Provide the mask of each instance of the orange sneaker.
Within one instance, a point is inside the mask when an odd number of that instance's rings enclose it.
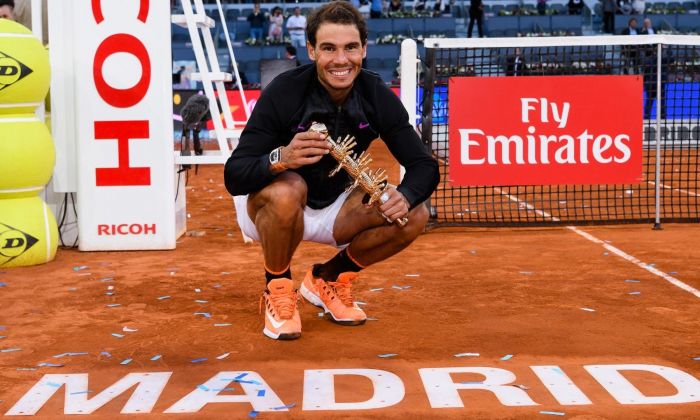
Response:
[[[309,270],[300,288],[300,292],[304,298],[313,304],[324,309],[327,318],[341,325],[361,325],[365,323],[367,317],[363,310],[353,301],[351,289],[353,281],[358,278],[358,273],[352,272],[341,273],[336,282],[327,282],[320,278],[315,278],[312,273],[312,270]]]
[[[299,299],[297,291],[293,289],[293,282],[289,279],[282,278],[272,280],[267,284],[267,289],[260,298],[260,309],[262,313],[263,300],[265,304],[265,325],[263,332],[268,338],[283,340],[291,340],[299,338],[301,334],[301,324],[299,312],[297,308],[297,303]]]

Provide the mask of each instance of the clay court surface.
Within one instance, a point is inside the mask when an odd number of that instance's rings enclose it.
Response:
[[[223,187],[222,166],[201,166],[197,175],[191,169],[187,190],[188,232],[173,251],[84,253],[74,249],[60,249],[54,262],[40,266],[0,270],[0,337],[0,349],[21,349],[0,354],[0,417],[6,413],[47,374],[89,374],[88,400],[130,373],[167,372],[173,373],[149,414],[129,414],[134,418],[246,418],[256,414],[249,403],[211,403],[191,414],[163,414],[166,410],[220,372],[255,372],[284,405],[297,404],[283,412],[259,412],[258,418],[552,418],[540,411],[564,412],[565,418],[604,419],[700,418],[700,403],[635,405],[621,404],[583,368],[587,365],[643,364],[670,367],[700,378],[700,325],[700,298],[566,228],[442,228],[422,235],[407,251],[362,272],[356,295],[372,319],[360,327],[340,327],[318,316],[319,310],[308,303],[301,308],[303,327],[302,339],[281,343],[264,337],[257,304],[264,285],[260,245],[244,244],[236,224],[232,201]],[[661,232],[646,224],[579,228],[696,289],[700,287],[700,224],[666,224]],[[366,410],[313,411],[303,406],[304,394],[315,390],[304,381],[305,372],[323,369],[377,369],[397,374],[406,390],[402,400],[390,407]],[[523,407],[504,406],[491,391],[459,390],[464,407],[432,408],[419,369],[478,367],[505,369],[515,375],[514,385],[524,385],[526,394],[539,405]],[[531,366],[557,365],[592,402],[586,405],[561,405],[533,372]],[[355,403],[369,400],[374,393],[369,378],[347,375],[335,378],[335,403]],[[678,391],[656,374],[627,371],[624,376],[646,396],[670,396]],[[304,242],[292,263],[294,279],[299,282],[311,264],[333,256],[334,249]],[[128,416],[120,414],[133,388],[85,417],[108,419]],[[60,418],[64,412],[64,385],[35,415],[40,418]],[[453,373],[451,377],[456,383],[482,381],[485,377],[472,373]],[[234,382],[218,395],[241,395],[241,385]],[[62,367],[36,367],[41,363],[62,363]],[[454,357],[461,353],[480,353],[476,356]],[[72,352],[89,354],[56,356]]]

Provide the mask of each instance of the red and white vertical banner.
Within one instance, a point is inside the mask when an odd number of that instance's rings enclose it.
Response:
[[[76,109],[79,248],[85,250],[173,249],[176,241],[173,140],[170,23],[170,2],[159,0],[74,0],[66,2],[66,7],[73,15],[73,43]]]
[[[457,186],[539,185],[640,183],[642,179],[642,149],[643,127],[642,76],[533,76],[529,77],[462,77],[449,79],[449,139],[450,159],[449,166],[450,184]]]

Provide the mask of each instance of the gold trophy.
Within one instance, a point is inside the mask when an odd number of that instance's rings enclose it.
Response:
[[[324,124],[314,122],[310,127],[309,131],[323,134],[331,146],[330,154],[339,164],[328,176],[333,176],[343,169],[354,179],[354,183],[347,188],[347,191],[351,191],[358,186],[367,193],[368,197],[367,204],[372,205],[378,202],[384,204],[389,198],[387,190],[394,186],[387,182],[387,175],[383,169],[379,169],[375,172],[369,169],[369,165],[372,161],[368,153],[362,152],[359,157],[355,154],[353,154],[352,149],[356,144],[355,138],[347,135],[341,140],[337,141],[333,140]],[[400,226],[405,226],[408,221],[407,217],[403,217],[395,220]],[[380,212],[387,221],[392,222],[387,216]]]

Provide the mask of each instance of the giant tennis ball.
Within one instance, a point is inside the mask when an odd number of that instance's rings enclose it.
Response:
[[[50,72],[48,52],[38,39],[34,37],[29,29],[15,22],[5,19],[0,19],[0,114],[32,113],[39,104],[45,99],[50,83]]]
[[[55,218],[49,207],[38,197],[27,197],[29,198],[0,199],[0,268],[41,264],[52,260],[55,256],[58,243],[58,232]]]
[[[16,198],[36,195],[49,181],[53,171],[55,160],[55,152],[53,142],[47,126],[43,123],[33,114],[22,114],[18,115],[0,115],[0,199],[7,198]]]

